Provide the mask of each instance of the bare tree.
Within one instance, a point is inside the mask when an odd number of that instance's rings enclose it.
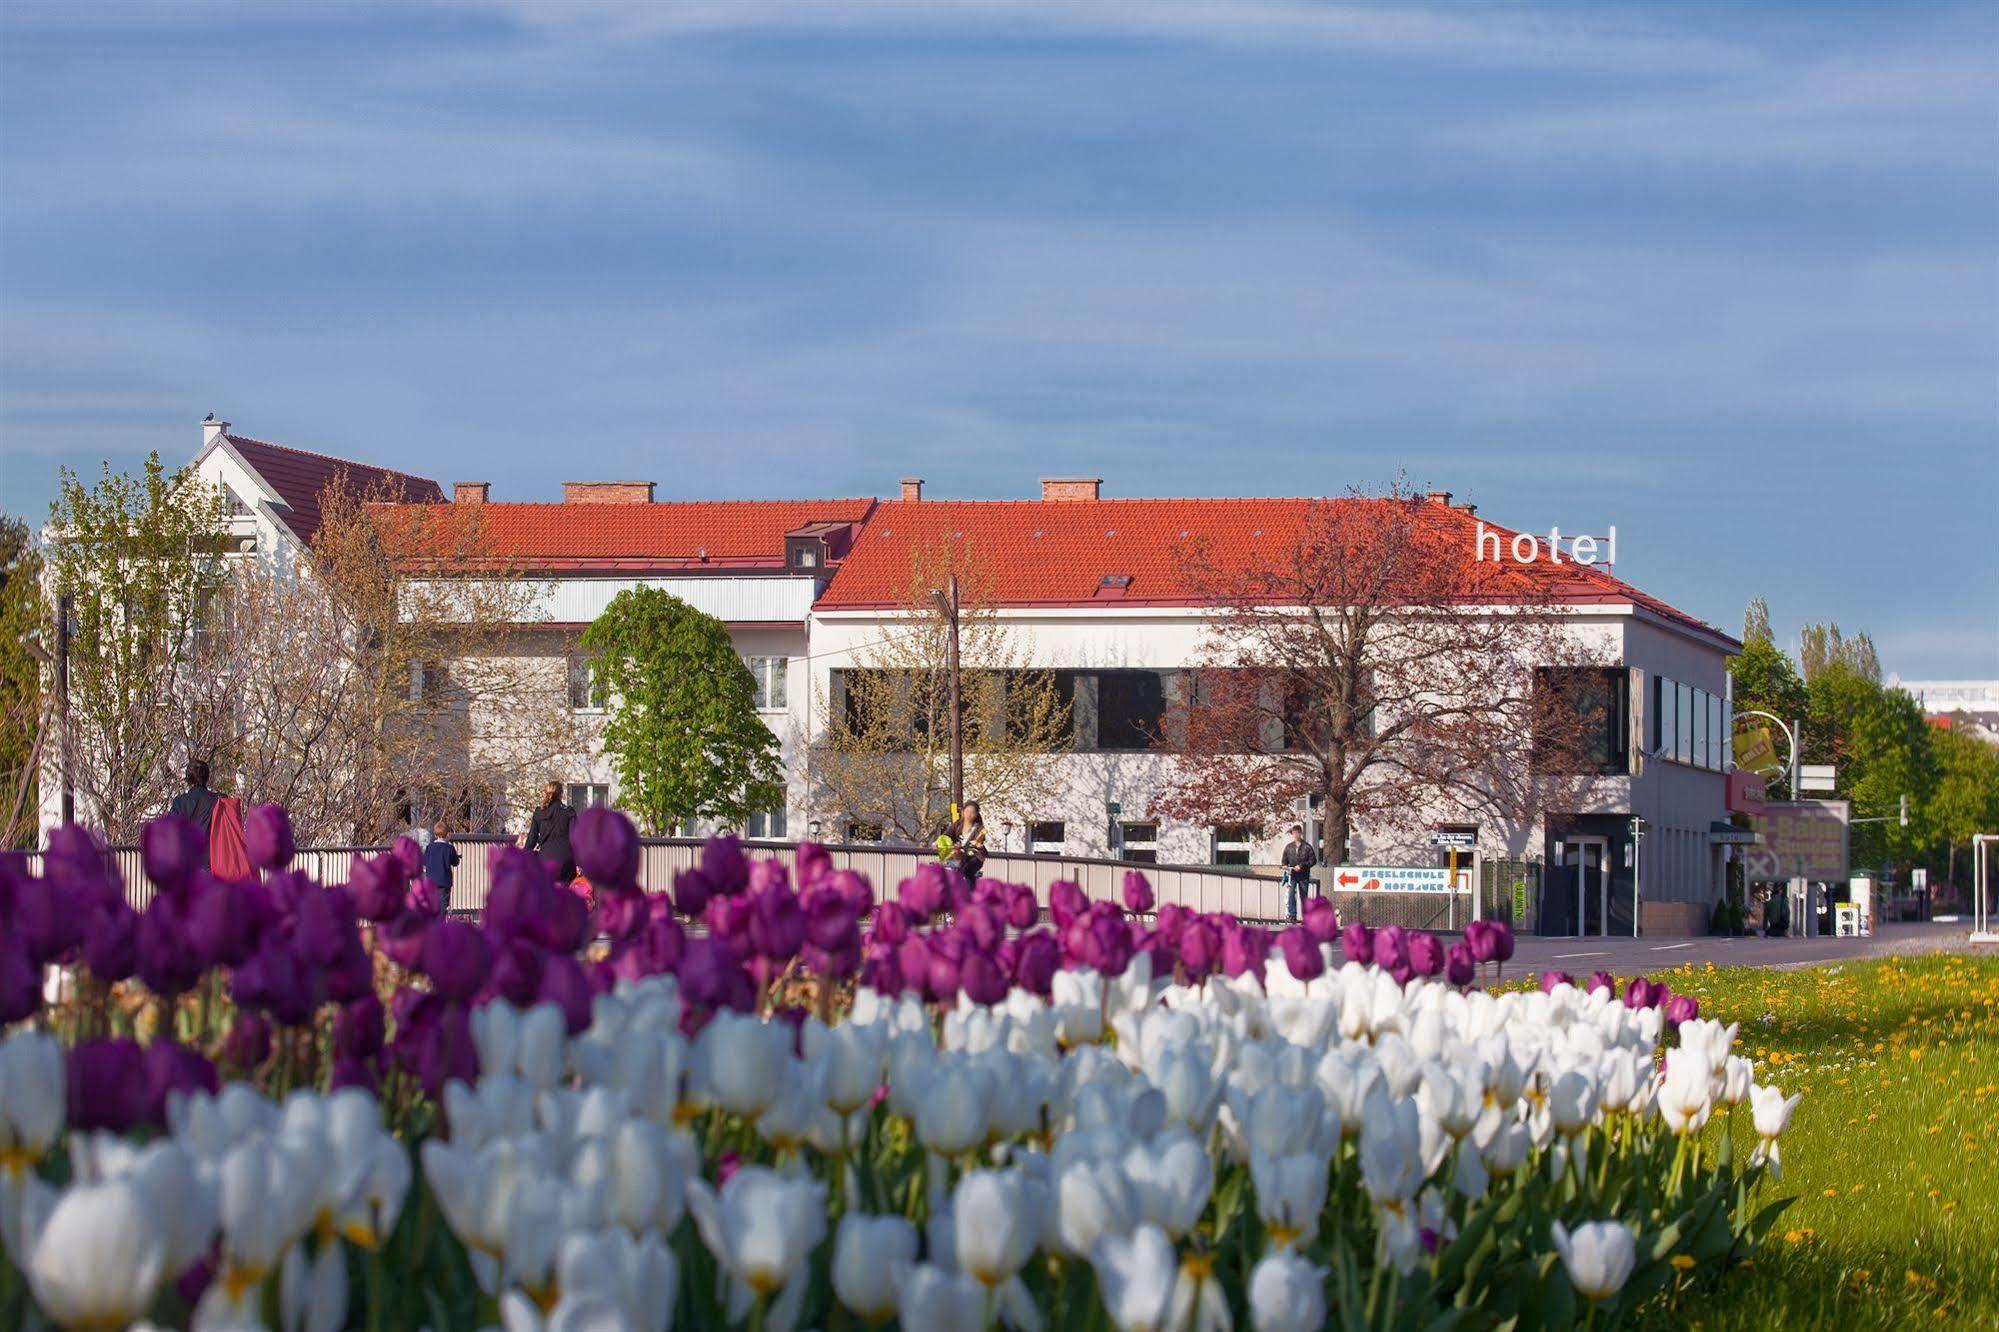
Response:
[[[1435,822],[1529,819],[1555,782],[1570,780],[1591,762],[1589,708],[1557,705],[1548,674],[1587,660],[1553,613],[1547,582],[1514,565],[1475,559],[1473,523],[1466,514],[1400,490],[1310,503],[1293,531],[1247,549],[1191,540],[1181,551],[1184,578],[1196,596],[1214,608],[1189,697],[1170,719],[1161,746],[1183,752],[1160,810],[1192,822],[1265,828],[1307,796],[1323,799],[1325,856],[1344,861],[1356,824],[1374,817],[1402,825],[1418,812]]]
[[[950,823],[949,621],[935,595],[956,574],[959,594],[958,632],[966,799],[979,801],[986,816],[1026,819],[1051,803],[1060,789],[1059,754],[1071,746],[1071,708],[1051,671],[1032,667],[1030,653],[992,604],[990,572],[971,542],[947,541],[915,548],[900,610],[890,615],[878,639],[855,652],[852,667],[837,672],[831,698],[821,697],[817,711],[828,720],[810,748],[813,809],[840,826],[859,825],[891,840],[922,844]]]

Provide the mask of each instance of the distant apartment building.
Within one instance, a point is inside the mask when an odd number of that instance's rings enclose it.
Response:
[[[1999,745],[1999,681],[1913,681],[1891,676],[1888,685],[1906,691],[1915,698],[1927,716],[1940,725],[1969,732]]]

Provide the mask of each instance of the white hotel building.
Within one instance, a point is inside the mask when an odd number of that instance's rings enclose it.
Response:
[[[759,682],[765,717],[782,742],[789,780],[787,806],[748,829],[754,836],[837,839],[846,832],[808,809],[807,743],[822,723],[814,713],[904,600],[913,548],[949,537],[974,543],[993,580],[993,600],[1036,666],[1057,670],[1073,698],[1073,750],[1061,759],[1066,794],[1046,810],[994,830],[995,849],[1190,864],[1274,864],[1282,838],[1177,823],[1152,813],[1173,756],[1148,745],[1145,733],[1199,651],[1208,610],[1187,597],[1175,572],[1180,543],[1199,535],[1215,550],[1242,548],[1310,503],[1299,499],[1104,499],[1095,479],[1043,480],[1038,499],[966,502],[925,498],[921,481],[905,480],[895,498],[720,502],[657,501],[651,482],[565,482],[561,502],[497,502],[485,483],[457,482],[449,502],[434,482],[398,475],[413,502],[479,504],[490,549],[547,586],[542,620],[523,631],[554,670],[572,670],[577,635],[621,588],[659,586],[723,621]],[[1561,596],[1571,629],[1608,680],[1617,713],[1603,743],[1609,759],[1581,797],[1523,823],[1475,830],[1485,858],[1547,866],[1564,890],[1543,894],[1534,912],[1547,933],[1630,933],[1636,900],[1646,934],[1703,930],[1728,862],[1728,662],[1740,643],[1598,568],[1577,571]],[[311,538],[285,519],[307,502],[264,473],[314,459],[322,485],[334,460],[266,445],[247,450],[218,423],[198,461],[253,511],[240,520],[277,544]],[[1351,860],[1358,864],[1439,864],[1420,809],[1395,826],[1357,826]],[[613,768],[595,744],[562,775],[578,802],[617,801]],[[1470,509],[1436,494],[1439,516],[1474,529]],[[587,679],[573,673],[572,702],[587,718],[592,702]]]

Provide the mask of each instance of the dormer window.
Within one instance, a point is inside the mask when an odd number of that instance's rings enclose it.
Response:
[[[787,534],[785,546],[787,568],[793,572],[817,573],[825,567],[828,557],[827,542],[825,536],[815,533],[808,532]]]
[[[227,515],[232,518],[248,516],[253,511],[232,488],[225,484],[222,488],[224,501]]]

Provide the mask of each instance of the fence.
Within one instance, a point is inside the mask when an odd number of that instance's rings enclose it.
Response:
[[[1227,911],[1247,920],[1278,920],[1284,915],[1283,889],[1277,877],[1212,867],[1141,864],[1096,859],[992,853],[986,868],[986,877],[1029,884],[1045,904],[1050,884],[1063,880],[1076,882],[1090,899],[1119,900],[1125,873],[1136,868],[1146,874],[1159,904],[1176,903],[1201,912]],[[848,844],[827,846],[834,867],[866,875],[880,900],[893,895],[900,882],[933,856],[918,849]],[[462,854],[447,908],[455,913],[475,913],[483,909],[490,886],[489,856],[492,846],[511,844],[509,838],[467,836],[454,839]],[[699,863],[702,839],[645,839],[642,849],[641,882],[653,891],[670,888],[676,874]],[[381,853],[386,847],[302,848],[292,866],[322,882],[345,882],[355,857]],[[132,906],[143,911],[156,890],[144,875],[137,847],[112,848]],[[745,842],[751,854],[788,855],[795,851],[795,842]],[[39,853],[29,853],[30,866],[39,869]]]

